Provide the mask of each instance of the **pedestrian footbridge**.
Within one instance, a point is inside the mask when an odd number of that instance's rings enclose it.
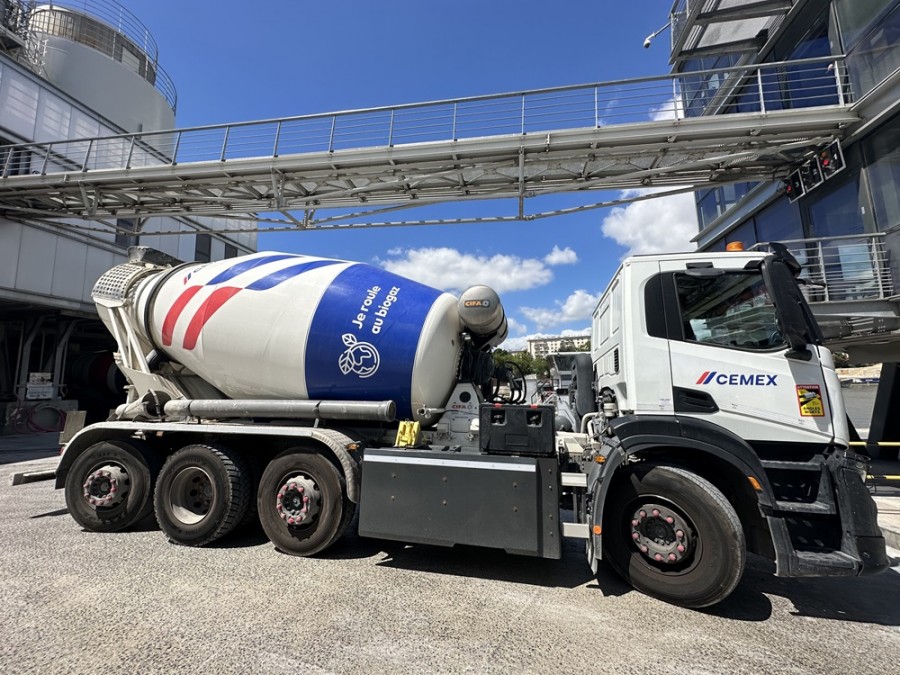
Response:
[[[486,203],[481,221],[523,220],[609,205],[597,200],[597,191],[655,187],[684,191],[726,183],[773,179],[783,176],[814,150],[842,136],[859,124],[842,59],[832,57],[537,90],[147,133],[27,143],[0,148],[0,215],[9,218],[78,218],[113,223],[115,219],[187,214],[229,216],[307,229],[462,221],[397,220],[394,211],[452,201],[514,199],[519,205],[507,215],[487,215],[496,205]],[[560,193],[581,194],[579,205],[562,207],[542,197]]]

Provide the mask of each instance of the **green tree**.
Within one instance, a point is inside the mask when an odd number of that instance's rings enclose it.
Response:
[[[513,363],[521,369],[523,375],[531,374],[537,372],[537,368],[546,368],[546,359],[541,359],[535,360],[528,351],[512,352],[502,349],[495,349],[493,353],[493,357],[495,365],[499,365],[509,363]]]

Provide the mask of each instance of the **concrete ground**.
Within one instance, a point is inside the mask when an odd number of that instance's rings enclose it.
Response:
[[[88,673],[110,668],[143,673],[219,672],[410,673],[490,672],[495,673],[755,673],[892,672],[900,649],[900,556],[892,569],[876,577],[845,579],[777,579],[769,562],[751,555],[743,581],[731,598],[712,610],[697,612],[670,606],[633,591],[604,566],[594,578],[584,560],[582,542],[566,540],[563,561],[529,559],[483,549],[444,549],[362,539],[351,531],[323,556],[306,560],[279,554],[259,531],[244,532],[203,549],[170,545],[152,522],[127,532],[106,535],[82,531],[68,515],[62,494],[46,482],[9,487],[11,472],[55,465],[55,447],[42,459],[0,467],[0,673]]]

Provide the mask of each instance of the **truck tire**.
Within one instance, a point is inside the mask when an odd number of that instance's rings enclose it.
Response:
[[[69,512],[78,524],[87,530],[99,532],[113,532],[125,529],[146,517],[152,512],[152,492],[160,462],[153,450],[140,441],[130,439],[103,441],[90,446],[75,459],[66,477],[65,486],[65,497]]]
[[[328,548],[338,539],[349,524],[355,512],[355,506],[347,497],[345,480],[336,466],[322,456],[302,449],[290,449],[273,459],[265,469],[259,486],[257,504],[260,521],[265,532],[274,545],[284,553],[301,556],[312,556]]]
[[[690,608],[708,607],[725,599],[739,583],[745,566],[746,550],[743,528],[732,506],[715,486],[703,478],[680,468],[660,465],[637,464],[614,484],[604,511],[603,543],[606,557],[614,569],[637,590],[670,603]]]
[[[574,370],[571,382],[570,403],[574,410],[579,424],[584,415],[597,411],[597,404],[593,384],[593,364],[589,354],[577,354],[574,358]]]
[[[224,447],[205,444],[192,444],[182,448],[170,456],[160,472],[154,496],[154,508],[159,526],[171,542],[189,546],[202,546],[226,535],[244,520],[252,495],[252,478],[246,462],[239,454]]]

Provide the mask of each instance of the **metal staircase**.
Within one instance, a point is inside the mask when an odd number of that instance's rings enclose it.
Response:
[[[14,145],[0,148],[0,215],[10,218],[80,218],[110,223],[117,218],[162,215],[224,215],[300,229],[464,222],[460,219],[383,220],[385,214],[403,209],[470,200],[516,200],[518,208],[486,202],[481,222],[533,219],[610,205],[611,201],[597,201],[597,191],[657,187],[688,191],[715,184],[772,179],[783,175],[813,150],[843,135],[861,121],[852,109],[842,58],[831,57],[494,95],[157,132]],[[542,198],[563,192],[581,199],[562,208]]]

